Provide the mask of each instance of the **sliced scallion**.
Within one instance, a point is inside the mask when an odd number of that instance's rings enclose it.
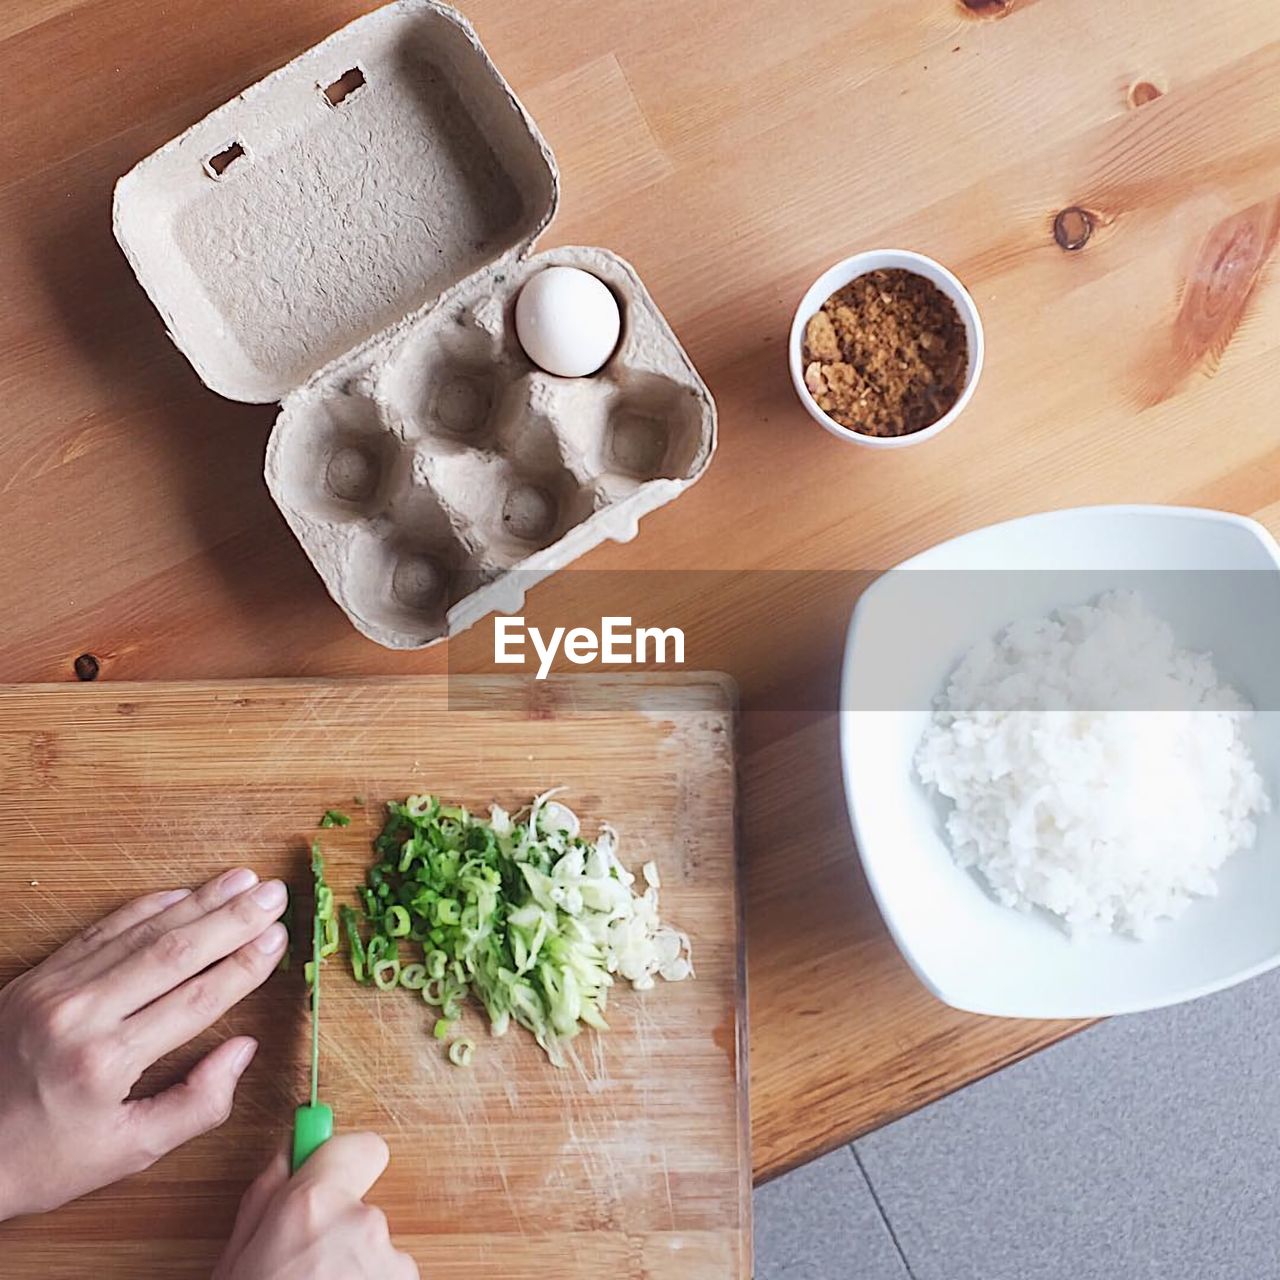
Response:
[[[583,838],[576,815],[546,792],[521,814],[494,809],[487,820],[423,794],[389,804],[386,824],[374,843],[377,858],[360,891],[363,921],[371,936],[364,944],[357,921],[343,916],[351,942],[353,972],[387,991],[397,984],[419,992],[424,1003],[437,1010],[435,1032],[446,1039],[470,995],[485,1008],[494,1035],[504,1034],[512,1020],[530,1031],[556,1065],[564,1065],[564,1046],[585,1026],[604,1031],[608,990],[620,977],[639,989],[692,975],[687,937],[663,924],[658,914],[659,869],[648,863],[639,882],[617,858],[617,834],[606,826],[595,841]],[[401,949],[407,950],[411,961],[401,967]]]

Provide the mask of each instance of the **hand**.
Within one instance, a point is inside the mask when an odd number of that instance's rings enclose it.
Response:
[[[390,1238],[386,1217],[379,1209],[363,1204],[363,1199],[385,1170],[389,1157],[385,1142],[372,1133],[337,1135],[314,1153],[291,1179],[285,1154],[281,1152],[244,1195],[230,1242],[212,1280],[419,1280],[419,1268],[409,1256],[396,1250]]]
[[[244,868],[226,873],[193,893],[184,889],[144,896],[102,920],[0,991],[0,1219],[47,1210],[146,1168],[181,1144],[221,1124],[229,1116],[235,1088],[258,1046],[251,1037],[236,1037],[220,1045],[194,1067],[185,1081],[154,1097],[129,1102],[128,1095],[146,1069],[211,1026],[272,973],[287,942],[286,929],[277,921],[286,903],[286,888],[278,880],[259,885],[256,874]]]

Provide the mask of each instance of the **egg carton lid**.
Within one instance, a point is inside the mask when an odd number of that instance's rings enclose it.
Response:
[[[117,238],[175,342],[210,388],[234,400],[262,403],[278,400],[330,363],[425,312],[446,289],[479,270],[526,253],[553,217],[560,197],[557,165],[546,142],[462,15],[434,0],[398,0],[351,23],[237,96],[135,166],[116,186],[113,219]]]

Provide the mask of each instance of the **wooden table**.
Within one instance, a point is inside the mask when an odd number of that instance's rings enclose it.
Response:
[[[1210,9],[1176,0],[897,0],[891,4],[590,0],[474,0],[467,12],[555,148],[565,177],[562,211],[545,241],[605,244],[633,260],[719,399],[721,454],[698,487],[647,520],[635,544],[596,551],[587,568],[813,570],[802,577],[755,572],[695,602],[690,664],[726,666],[742,683],[755,1173],[763,1179],[1054,1040],[1070,1027],[980,1020],[942,1008],[915,983],[883,929],[855,866],[838,777],[831,701],[842,631],[859,578],[820,570],[879,569],[942,538],[1003,517],[1091,501],[1164,501],[1226,507],[1280,526],[1280,283],[1269,261],[1280,213],[1280,12],[1272,0],[1222,0]],[[436,672],[447,653],[390,654],[361,639],[332,604],[268,497],[259,469],[274,409],[230,404],[207,391],[171,345],[110,235],[113,179],[191,121],[368,6],[363,0],[9,0],[0,15],[6,91],[0,185],[0,496],[0,680],[73,679],[76,658],[96,654],[102,680]],[[986,319],[988,369],[962,424],[922,449],[881,456],[834,442],[803,416],[787,380],[783,345],[795,300],[822,267],[859,247],[914,246],[947,261],[969,284]],[[538,590],[549,599],[592,608],[594,575],[565,573]]]

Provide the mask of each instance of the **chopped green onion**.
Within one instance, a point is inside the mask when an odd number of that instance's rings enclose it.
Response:
[[[462,1038],[451,1043],[448,1052],[449,1061],[455,1066],[462,1068],[468,1067],[471,1063],[475,1048],[474,1044],[470,1039]]]
[[[338,810],[330,809],[325,812],[320,821],[319,826],[323,829],[344,828],[350,825],[351,819],[348,815]]]
[[[322,936],[320,955],[322,959],[337,952],[339,945],[339,935],[338,922],[334,915],[326,917],[321,917],[318,922],[321,928]]]
[[[367,960],[370,972],[376,964],[390,957],[395,951],[394,942],[383,934],[376,934],[370,939],[367,950]]]
[[[455,1020],[448,1018],[440,1018],[435,1022],[433,1033],[435,1038],[439,1040],[443,1040],[447,1038],[455,1024]]]
[[[641,989],[691,976],[687,938],[660,921],[657,902],[660,879],[656,865],[647,865],[638,881],[617,858],[617,834],[605,827],[595,841],[582,837],[577,816],[546,792],[521,814],[493,808],[487,820],[423,794],[387,804],[388,817],[374,844],[376,859],[358,893],[370,936],[357,952],[361,932],[354,917],[343,917],[351,943],[353,972],[387,991],[400,984],[437,1011],[434,1028],[445,1038],[471,995],[485,1008],[494,1035],[502,1035],[513,1021],[530,1031],[555,1065],[565,1065],[565,1045],[585,1027],[603,1031],[609,990],[620,978]],[[400,939],[406,939],[421,962],[400,965]],[[456,1050],[469,1061],[469,1049]]]
[[[363,984],[366,980],[367,970],[367,955],[360,933],[356,913],[352,908],[344,905],[339,912],[346,931],[350,952],[353,975],[356,981]]]

